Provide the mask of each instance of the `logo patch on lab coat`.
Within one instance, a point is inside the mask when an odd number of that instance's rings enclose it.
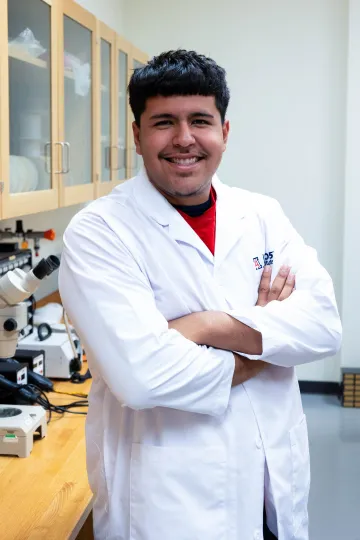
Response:
[[[262,269],[264,266],[269,265],[267,266],[273,265],[273,251],[272,251],[264,254],[263,253],[262,259],[262,263],[260,262],[260,258],[258,257],[254,257],[253,260],[256,271]]]

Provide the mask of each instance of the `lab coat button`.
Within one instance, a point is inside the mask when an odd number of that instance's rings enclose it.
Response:
[[[260,540],[262,539],[262,535],[260,531],[258,530],[256,530],[254,534],[254,540]]]
[[[262,447],[262,441],[260,435],[256,440],[256,447],[259,449],[263,448]]]

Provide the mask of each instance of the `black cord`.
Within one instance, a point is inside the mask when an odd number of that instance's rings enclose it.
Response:
[[[48,418],[47,423],[50,423],[52,416],[51,404],[50,403],[48,399],[48,398],[45,393],[41,390],[41,395],[45,401],[47,405],[47,407],[44,407],[46,411],[47,409],[48,414]]]
[[[3,395],[7,393],[15,395],[15,399],[19,404],[28,403],[32,404],[36,403],[40,405],[49,413],[48,422],[50,422],[52,413],[62,414],[67,413],[79,415],[86,415],[86,412],[70,410],[74,408],[88,407],[88,400],[86,399],[79,400],[61,405],[56,405],[50,402],[44,391],[35,384],[19,385],[7,380],[0,374],[0,387]]]
[[[88,412],[77,411],[73,411],[69,409],[73,408],[88,407],[88,401],[86,400],[75,401],[61,405],[56,405],[51,403],[48,398],[46,394],[40,388],[35,385],[23,385],[37,394],[36,402],[49,412],[49,416],[48,423],[51,419],[51,413],[63,414],[67,413],[79,415],[86,415]]]

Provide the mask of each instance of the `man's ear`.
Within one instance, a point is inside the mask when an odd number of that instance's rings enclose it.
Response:
[[[230,128],[230,124],[228,120],[224,122],[222,127],[223,133],[223,138],[224,146],[223,151],[225,151],[227,145]]]
[[[140,140],[140,127],[136,124],[135,120],[132,124],[133,134],[136,151],[136,152],[138,155],[142,155],[141,151]]]

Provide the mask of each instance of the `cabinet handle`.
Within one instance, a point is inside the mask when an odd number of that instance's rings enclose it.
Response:
[[[45,144],[45,168],[47,173],[50,174],[52,173],[52,169],[51,165],[49,168],[49,159],[52,166],[51,146],[52,143],[49,142]],[[59,169],[61,170],[56,170],[55,169],[54,174],[61,174],[63,170]],[[57,146],[61,146],[63,145],[59,142],[55,142],[54,144],[55,148]],[[50,154],[49,152],[50,149]]]
[[[112,148],[111,146],[107,146],[104,150],[105,150],[105,168],[111,170],[112,161],[112,157],[111,152]]]
[[[139,164],[138,159],[139,161],[138,155],[136,151],[136,147],[133,147],[133,170],[135,174],[137,173],[139,166]]]
[[[68,174],[70,171],[70,143],[68,142],[63,142],[59,144],[61,144],[63,148],[63,157],[64,159],[64,154],[66,154],[66,164],[64,168],[63,166],[62,174]],[[64,152],[64,148],[66,148],[66,152]]]
[[[47,174],[51,174],[52,173],[51,166],[51,142],[47,142],[45,145],[44,149],[45,163],[45,170]],[[50,150],[50,158],[49,155],[49,148]],[[49,164],[49,159],[50,161],[50,167]]]
[[[125,147],[120,145],[117,145],[112,148],[115,148],[117,150],[118,154],[118,165],[115,169],[115,170],[119,170],[125,167],[126,159],[126,149]],[[120,152],[124,153],[123,154],[123,158],[122,161],[119,157]]]
[[[52,144],[53,143],[49,142],[45,144],[45,152],[44,150],[45,158],[45,169],[48,174],[52,174],[52,163],[51,146]],[[54,174],[59,174],[62,172],[61,170],[57,171],[58,170],[54,171]],[[54,146],[61,145],[61,143],[55,141]],[[50,162],[50,167],[49,165]]]

